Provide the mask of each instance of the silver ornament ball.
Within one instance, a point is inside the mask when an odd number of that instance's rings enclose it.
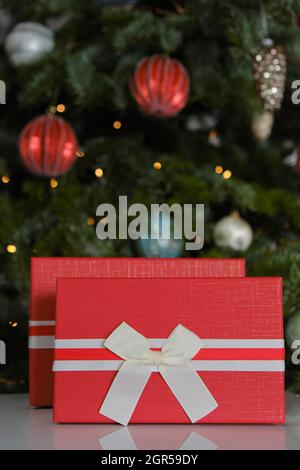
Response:
[[[238,214],[234,213],[230,215],[223,218],[217,222],[214,228],[214,238],[215,242],[218,247],[227,248],[237,251],[246,251],[250,246],[252,242],[253,236],[253,232],[251,226],[244,219],[240,218]]]
[[[290,319],[289,319],[285,329],[286,339],[289,346],[291,347],[294,341],[296,340],[300,340],[300,314],[299,312],[297,313],[292,315]]]
[[[23,22],[16,25],[8,35],[5,42],[5,49],[11,63],[15,66],[27,65],[35,62],[49,52],[54,48],[54,34],[51,29],[41,24],[32,22]]]
[[[201,130],[202,130],[202,124],[198,116],[196,115],[190,115],[187,119],[186,124],[186,128],[188,131],[195,132]]]

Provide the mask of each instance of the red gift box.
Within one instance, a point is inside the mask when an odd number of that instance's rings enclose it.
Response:
[[[52,406],[53,400],[53,376],[51,371],[53,360],[53,349],[55,329],[55,300],[56,280],[60,277],[78,277],[82,278],[99,277],[174,277],[229,276],[233,277],[245,275],[245,259],[158,259],[136,258],[31,258],[31,294],[29,332],[30,404],[35,407]]]
[[[191,363],[197,379],[202,381],[217,404],[216,408],[197,422],[206,423],[283,423],[285,419],[284,394],[284,350],[282,316],[282,278],[212,278],[154,279],[59,279],[57,283],[57,315],[54,372],[55,378],[54,409],[54,421],[69,423],[113,423],[112,419],[100,413],[116,379],[125,361],[104,346],[104,341],[124,322],[149,340],[150,347],[155,349],[156,355],[176,326],[181,324],[201,340],[202,346],[192,359]],[[147,381],[131,417],[130,423],[191,423],[190,419],[167,384],[160,368],[151,365],[153,372]],[[136,376],[132,374],[129,383],[123,384],[124,394],[119,396],[123,407],[129,397],[128,388]],[[186,393],[190,393],[190,376],[184,385]],[[114,342],[110,339],[109,346]]]

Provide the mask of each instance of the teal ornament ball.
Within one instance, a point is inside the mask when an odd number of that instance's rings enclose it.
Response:
[[[169,219],[169,214],[165,214],[160,211],[158,217],[153,217],[149,222],[149,229],[148,238],[140,238],[135,241],[137,250],[140,256],[151,258],[176,258],[182,256],[184,239],[174,239],[174,222],[172,218]],[[170,234],[168,239],[163,239],[163,235],[167,236],[169,221],[170,219]],[[156,238],[151,238],[151,234],[155,237]]]

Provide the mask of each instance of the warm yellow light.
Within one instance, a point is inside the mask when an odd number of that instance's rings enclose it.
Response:
[[[51,178],[50,181],[50,186],[53,190],[54,189],[58,186],[58,182],[55,178]]]
[[[17,328],[18,323],[16,321],[12,322],[14,321],[10,321],[9,324],[10,326],[15,328],[16,326]]]
[[[216,139],[218,135],[217,131],[215,129],[211,129],[209,132],[209,136],[208,134],[209,139]]]
[[[11,178],[7,175],[3,175],[2,178],[2,182],[5,184],[9,183],[10,179]]]
[[[215,173],[220,174],[224,173],[223,172],[223,167],[219,165],[218,164],[215,168]]]
[[[225,170],[223,174],[223,178],[226,179],[230,179],[232,175],[232,172],[229,170]]]
[[[66,108],[64,104],[58,104],[56,108],[57,112],[61,113],[65,112]]]
[[[95,224],[95,219],[92,217],[88,217],[87,219],[87,223],[90,227],[91,226]]]
[[[153,168],[157,170],[160,170],[162,168],[162,164],[161,163],[157,161],[158,162],[154,162],[153,164]]]
[[[104,173],[102,169],[101,168],[97,168],[95,171],[95,174],[97,178],[101,178],[102,177]]]
[[[123,126],[122,125],[121,121],[116,120],[115,122],[114,120],[113,127],[118,130],[119,129]]]
[[[80,158],[84,157],[85,156],[85,152],[78,150],[76,153],[77,157]]]
[[[6,248],[8,253],[12,253],[10,254],[16,253],[17,249],[15,245],[11,244],[8,244]]]

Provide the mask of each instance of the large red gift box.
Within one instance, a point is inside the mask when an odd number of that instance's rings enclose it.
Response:
[[[53,375],[51,371],[53,360],[53,349],[55,329],[55,302],[56,280],[61,277],[78,277],[82,278],[99,277],[162,277],[239,276],[245,276],[245,259],[158,259],[136,258],[57,258],[31,258],[31,290],[29,336],[30,402],[31,406],[39,407],[44,406],[52,406],[53,400]]]
[[[200,378],[218,406],[201,419],[200,423],[283,423],[285,419],[284,392],[284,350],[282,316],[282,278],[210,278],[152,279],[57,279],[57,315],[54,371],[55,381],[54,404],[54,421],[66,423],[112,423],[113,420],[101,414],[107,396],[113,389],[112,385],[124,364],[134,361],[125,361],[105,347],[104,342],[124,322],[149,341],[156,354],[179,323],[201,339],[202,345],[191,361],[196,380]],[[130,423],[191,423],[189,418],[164,380],[161,370],[154,366],[131,417]],[[118,396],[125,407],[130,384],[137,379],[135,374],[125,378],[124,394]],[[190,376],[179,393],[190,394]],[[170,365],[167,370],[175,371],[178,366]],[[120,405],[115,401],[116,410]]]

